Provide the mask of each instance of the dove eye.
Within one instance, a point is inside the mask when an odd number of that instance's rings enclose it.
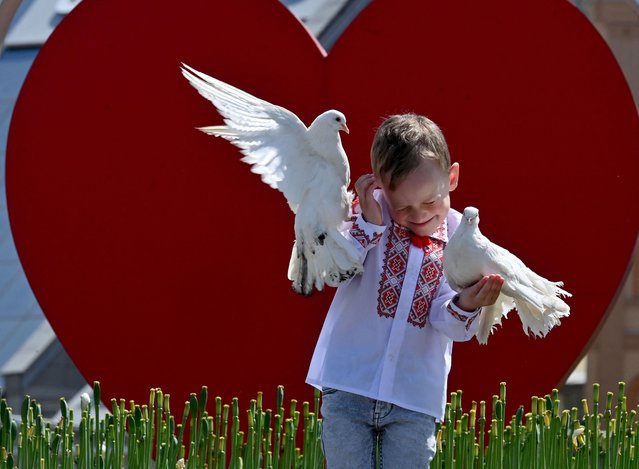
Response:
[[[340,117],[336,117],[335,120],[337,122],[341,122],[341,118]]]

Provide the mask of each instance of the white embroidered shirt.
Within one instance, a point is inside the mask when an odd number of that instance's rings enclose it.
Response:
[[[380,191],[376,191],[376,198],[383,207],[384,226],[367,223],[360,214],[345,226],[345,235],[358,247],[364,260],[364,272],[339,286],[327,315],[314,352],[306,382],[318,388],[330,387],[388,402],[443,419],[447,389],[447,379],[451,366],[452,342],[470,340],[477,330],[479,310],[471,313],[461,310],[451,301],[456,293],[449,286],[443,274],[443,250],[450,234],[458,227],[461,214],[451,209],[446,220],[430,238],[423,249],[411,244],[408,230],[392,221]]]

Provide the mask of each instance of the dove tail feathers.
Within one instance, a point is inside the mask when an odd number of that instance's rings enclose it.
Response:
[[[523,329],[526,334],[531,334],[538,337],[543,337],[554,327],[561,324],[561,318],[568,316],[570,313],[570,307],[563,301],[556,297],[546,297],[542,299],[544,307],[540,309],[534,304],[530,302],[525,298],[519,298],[515,299],[516,309],[521,320]]]
[[[496,312],[494,306],[496,305],[492,305],[484,308],[484,310],[481,314],[479,321],[479,328],[476,334],[477,339],[479,343],[483,345],[487,344],[488,338],[495,328],[497,324],[501,325],[501,317],[495,317]]]
[[[292,282],[292,287],[296,292],[306,296],[310,295],[314,288],[321,292],[325,285],[336,287],[342,282],[363,271],[363,267],[358,251],[336,230],[331,230],[326,232],[320,233],[316,236],[298,236],[292,250],[288,273],[288,277]]]
[[[560,324],[560,319],[570,315],[570,308],[560,297],[571,297],[571,294],[561,288],[564,284],[560,282],[552,282],[538,275],[528,268],[523,272],[530,283],[504,284],[501,291],[514,299],[517,311],[522,323],[523,330],[527,334],[539,337],[543,337],[554,327]]]

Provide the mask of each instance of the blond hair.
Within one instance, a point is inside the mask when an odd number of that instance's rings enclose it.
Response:
[[[451,166],[451,162],[448,147],[440,128],[432,121],[424,116],[408,113],[409,114],[394,115],[385,119],[376,132],[371,149],[371,163],[374,174],[381,179],[389,176],[389,189],[394,190],[401,181],[425,159],[437,162],[443,171],[447,174]]]

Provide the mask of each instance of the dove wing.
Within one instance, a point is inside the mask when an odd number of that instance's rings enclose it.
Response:
[[[510,283],[515,282],[526,285],[530,285],[529,279],[523,273],[527,268],[521,260],[509,251],[491,242],[485,237],[486,242],[484,246],[486,256],[492,265],[492,269],[503,277],[506,283]]]
[[[270,103],[183,64],[182,74],[199,93],[213,104],[224,119],[226,126],[214,126],[199,128],[206,133],[224,138],[238,147],[243,155],[242,161],[251,165],[251,171],[260,175],[263,182],[283,193],[295,213],[309,183],[317,171],[317,159],[312,157],[313,150],[308,141],[307,128],[295,114],[284,108]]]
[[[548,290],[544,283],[536,281],[539,276],[533,272],[517,257],[507,250],[493,243],[488,242],[486,253],[492,264],[492,269],[504,278],[504,284],[501,291],[512,298],[517,298],[523,294],[538,307],[542,309],[542,305],[537,298],[539,293],[543,292],[554,295],[552,289]]]

